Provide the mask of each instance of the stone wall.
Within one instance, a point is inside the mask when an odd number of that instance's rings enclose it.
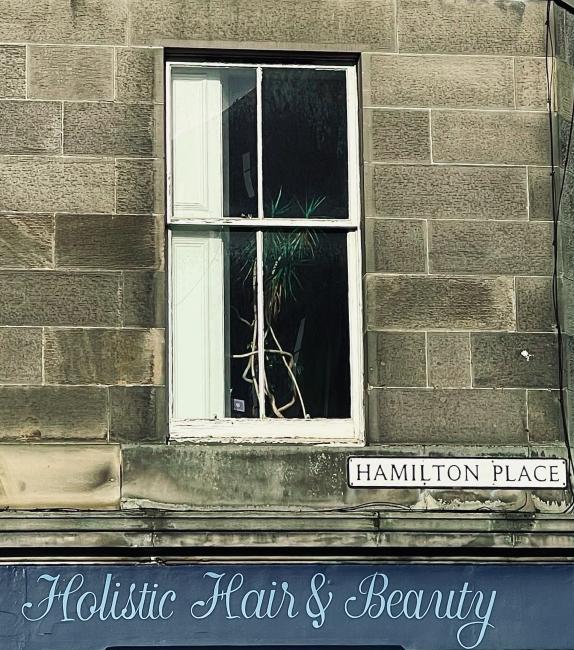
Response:
[[[387,507],[544,510],[560,508],[565,495],[512,492],[351,491],[345,486],[345,459],[350,449],[288,445],[167,445],[165,398],[165,287],[163,47],[197,47],[350,51],[359,53],[362,90],[367,427],[368,453],[533,455],[561,453],[557,400],[556,345],[551,301],[552,239],[544,45],[544,0],[256,0],[187,0],[4,0],[0,17],[0,413],[0,504],[10,508],[231,507],[343,507],[382,501]]]

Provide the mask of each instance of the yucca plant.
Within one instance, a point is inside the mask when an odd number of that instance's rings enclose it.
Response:
[[[284,304],[288,301],[296,301],[298,293],[302,286],[299,275],[301,266],[313,260],[319,245],[319,234],[311,229],[298,230],[271,230],[266,233],[263,251],[263,283],[265,324],[264,337],[265,352],[270,363],[274,357],[287,374],[291,391],[290,398],[283,404],[277,404],[277,397],[269,384],[264,368],[264,390],[275,416],[283,418],[285,412],[298,401],[304,417],[309,418],[297,378],[298,370],[293,353],[283,348],[276,334],[276,325]],[[326,197],[306,198],[304,204],[296,198],[288,201],[283,200],[282,187],[268,206],[268,216],[277,218],[289,213],[295,204],[304,218],[312,218]],[[257,348],[257,309],[254,305],[253,321],[241,320],[252,329],[248,353],[233,354],[234,358],[248,358],[247,364],[243,374],[244,381],[251,383],[258,397],[258,385],[256,369]],[[242,281],[251,283],[255,289],[256,285],[255,241],[251,240],[241,253],[243,260],[240,268],[244,276]]]

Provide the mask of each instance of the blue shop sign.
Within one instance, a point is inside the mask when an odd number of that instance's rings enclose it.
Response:
[[[0,650],[128,650],[158,648],[175,650],[250,647],[270,650],[276,646],[333,650],[368,647],[416,650],[567,650],[574,648],[574,564],[339,564],[101,565],[21,565],[0,567]]]

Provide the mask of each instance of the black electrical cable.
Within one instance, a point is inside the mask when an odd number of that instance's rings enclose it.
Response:
[[[552,199],[553,251],[552,296],[557,338],[559,398],[562,433],[566,450],[569,469],[568,474],[568,489],[570,493],[571,499],[564,512],[569,513],[574,510],[574,488],[573,484],[574,470],[574,461],[569,436],[569,430],[566,412],[564,377],[564,351],[560,309],[559,276],[559,227],[560,209],[564,191],[574,129],[574,87],[573,91],[573,102],[570,114],[570,124],[563,170],[559,192],[557,192],[556,173],[556,163],[554,147],[553,92],[553,60],[555,56],[555,50],[551,24],[552,10],[552,0],[547,0],[546,17],[545,52],[548,108],[550,135],[550,148]]]

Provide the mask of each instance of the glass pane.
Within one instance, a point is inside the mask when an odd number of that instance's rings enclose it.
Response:
[[[173,197],[174,218],[188,218],[253,217],[257,215],[257,146],[256,69],[188,67],[175,70],[172,83],[173,101],[172,123]]]
[[[256,69],[242,69],[234,68],[221,71],[223,86],[223,159],[224,202],[223,211],[225,217],[257,217],[257,151],[256,100]]]
[[[268,68],[263,70],[262,91],[263,173],[265,217],[302,218],[348,218],[348,161],[347,138],[346,74],[343,70],[281,69]]]
[[[263,248],[265,339],[266,413],[269,417],[302,418],[350,418],[350,396],[348,284],[346,233],[308,229],[297,230],[281,229],[265,232]]]
[[[258,327],[256,303],[257,288],[256,281],[257,274],[256,259],[256,233],[252,231],[231,231],[229,247],[228,289],[226,311],[229,315],[230,390],[229,395],[228,416],[238,418],[259,416],[258,383],[259,379],[258,348],[257,331]]]
[[[227,417],[258,417],[256,346],[255,292],[252,279],[255,272],[255,233],[230,230],[211,231],[186,231],[174,233],[172,238],[173,296],[172,360],[174,392],[174,418],[178,420],[197,419],[219,419]]]

